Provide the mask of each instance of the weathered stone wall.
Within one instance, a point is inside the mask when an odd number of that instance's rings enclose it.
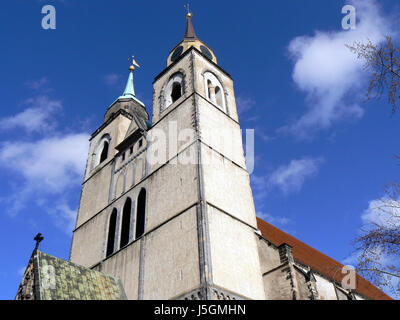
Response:
[[[277,247],[276,247],[272,244],[261,238],[259,238],[257,242],[260,260],[260,265],[261,273],[263,274],[277,267],[281,264]]]
[[[253,229],[236,220],[208,204],[207,211],[209,221],[210,243],[213,281],[215,285],[227,289],[250,299],[264,299],[264,293],[257,247],[257,240]]]
[[[171,160],[174,164],[177,160],[173,159],[177,154],[186,149],[195,141],[195,128],[194,124],[195,118],[194,97],[192,96],[186,100],[182,101],[180,105],[171,107],[173,108],[164,114],[162,121],[156,123],[149,131],[149,136],[153,136],[155,141],[150,144],[148,159],[149,173],[150,173],[156,170],[166,162]],[[180,157],[183,161],[183,157],[196,159],[196,153],[192,148]],[[157,136],[162,133],[165,138],[165,143],[161,143],[158,141],[163,141]],[[165,155],[164,161],[160,161],[163,157],[159,156],[161,152]]]
[[[255,211],[249,176],[246,170],[234,164],[215,151],[202,144],[201,147],[202,160],[204,164],[202,165],[204,177],[204,185],[205,197],[207,201],[215,206],[252,226],[257,229]]]
[[[189,207],[198,201],[198,193],[197,166],[194,164],[180,164],[181,158],[185,156],[181,153],[177,158],[177,164],[169,163],[153,173],[146,179],[148,194],[148,214],[147,227],[151,229],[163,223],[175,215]],[[193,152],[197,146],[193,145],[189,148],[189,152]]]
[[[139,272],[140,260],[140,240],[129,245],[114,255],[105,260],[101,265],[101,272],[115,276],[121,279],[126,294],[128,299],[133,300],[138,299]]]
[[[96,214],[102,210],[108,205],[110,184],[112,168],[112,164],[109,163],[104,166],[98,171],[90,177],[87,181],[83,183],[80,203],[77,218],[76,228],[81,225],[91,218]]]
[[[293,287],[291,283],[289,275],[290,275],[290,269],[288,265],[281,265],[281,266],[263,275],[264,288],[265,292],[265,296],[266,300],[293,300]]]
[[[201,138],[202,142],[213,148],[216,151],[224,155],[228,159],[245,169],[246,169],[241,132],[239,124],[231,119],[222,111],[209,102],[209,101],[202,98],[197,99],[199,114],[199,119],[201,131]]]
[[[105,209],[97,215],[79,227],[74,233],[71,250],[70,261],[86,267],[91,267],[100,261],[104,255],[106,228],[108,225],[109,209]]]
[[[200,286],[198,246],[196,215],[196,206],[192,208],[157,229],[145,237],[144,262],[144,277],[143,299],[170,299],[179,296]]]

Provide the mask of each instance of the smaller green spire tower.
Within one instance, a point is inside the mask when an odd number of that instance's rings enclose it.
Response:
[[[116,99],[107,110],[105,117],[105,122],[109,119],[120,110],[130,113],[129,114],[138,116],[139,118],[143,118],[147,123],[148,119],[148,115],[145,108],[145,104],[137,98],[135,94],[134,83],[134,76],[135,64],[138,68],[139,66],[132,55],[132,63],[129,68],[130,72],[123,94]]]

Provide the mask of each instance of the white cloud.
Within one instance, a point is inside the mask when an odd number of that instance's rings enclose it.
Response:
[[[291,220],[285,217],[280,217],[274,216],[268,213],[260,211],[258,211],[256,215],[267,222],[275,226],[282,226],[287,225],[290,221]]]
[[[237,112],[241,121],[255,121],[259,120],[260,116],[259,114],[254,112],[255,110],[256,101],[253,98],[249,97],[242,96],[238,96],[236,99]]]
[[[56,124],[56,121],[52,119],[55,112],[62,109],[62,105],[61,101],[52,99],[44,95],[26,100],[23,104],[25,105],[29,105],[30,107],[19,113],[13,116],[7,117],[0,119],[0,128],[3,130],[8,130],[17,128],[21,128],[29,132],[40,132],[49,131],[55,128]]]
[[[278,188],[285,194],[287,194],[300,191],[306,180],[314,176],[318,173],[320,165],[324,161],[323,158],[317,158],[303,157],[305,158],[291,160],[287,165],[283,165],[279,167],[269,175],[261,175],[251,174],[251,185],[255,202],[259,204],[262,209],[262,203],[272,188]]]
[[[385,35],[392,33],[389,18],[383,16],[377,2],[373,0],[356,0],[349,2],[355,6],[357,15],[357,26],[355,30],[344,30],[331,32],[323,31],[316,31],[314,36],[301,36],[294,39],[289,44],[288,51],[295,64],[292,76],[295,83],[302,91],[306,93],[308,108],[307,112],[296,121],[279,129],[280,132],[288,132],[294,134],[299,138],[309,138],[315,131],[329,128],[334,122],[348,118],[354,119],[362,117],[364,111],[359,104],[364,95],[360,92],[365,80],[365,74],[363,70],[363,64],[344,44],[352,44],[356,41],[365,41],[370,40],[376,43],[383,41]]]
[[[258,126],[256,127],[255,128],[255,134],[259,137],[265,142],[268,142],[275,139],[271,136],[266,133],[264,128],[259,126]]]
[[[268,181],[267,177],[253,174],[251,176],[251,182],[254,200],[257,202],[264,199],[268,193]]]
[[[103,77],[104,82],[109,86],[113,86],[120,82],[120,78],[121,80],[121,75],[113,73],[109,74],[108,74]]]
[[[50,208],[48,211],[53,217],[54,223],[65,232],[69,235],[73,230],[75,226],[77,211],[77,209],[71,209],[69,205],[66,203],[58,203],[54,208]]]
[[[306,179],[313,176],[318,172],[320,163],[323,161],[322,158],[304,158],[300,159],[296,159],[292,160],[289,164],[281,166],[275,171],[271,175],[268,180],[268,184],[271,186],[275,186],[279,188],[286,194],[292,192],[298,192],[303,185]]]
[[[341,261],[342,264],[354,267],[357,263],[358,259],[360,255],[360,252],[354,252],[352,253]]]
[[[400,199],[396,201],[396,200],[383,197],[383,198],[370,201],[367,209],[363,213],[361,217],[363,224],[367,225],[371,223],[376,224],[383,227],[394,228],[400,228]]]
[[[252,108],[255,104],[256,103],[254,99],[248,97],[238,96],[236,99],[237,110],[238,110],[239,115],[243,115],[242,114],[247,112],[252,109]]]
[[[0,202],[10,217],[22,213],[27,215],[29,208],[35,205],[52,216],[53,223],[69,235],[74,227],[78,203],[73,203],[74,209],[70,209],[69,198],[72,192],[78,192],[83,177],[88,147],[89,134],[77,133],[56,137],[46,138],[31,142],[4,142],[0,148],[0,168],[7,169],[14,176],[9,193],[1,198]]]
[[[65,133],[60,129],[55,129],[59,125],[53,115],[62,109],[61,101],[49,99],[46,95],[30,99],[25,102],[30,107],[18,114],[0,120],[4,130],[23,128],[28,133],[35,131],[40,136],[27,137],[22,134],[17,140],[0,141],[0,168],[13,178],[3,182],[9,187],[9,192],[0,198],[0,202],[5,211],[11,216],[21,213],[26,214],[32,210],[26,210],[36,206],[51,215],[55,224],[68,233],[73,229],[77,210],[71,208],[69,201],[72,194],[71,191],[76,192],[81,184],[87,158],[89,134],[83,132]],[[74,203],[72,207],[76,207],[79,203]]]
[[[31,81],[27,81],[25,84],[30,88],[35,90],[39,90],[42,92],[48,92],[53,90],[47,86],[49,83],[48,79],[47,77],[43,77],[38,80]]]
[[[32,142],[15,142],[7,141],[2,144],[0,148],[0,164],[5,167],[21,175],[24,179],[25,183],[31,185],[40,190],[47,189],[49,193],[58,193],[62,192],[72,183],[76,183],[82,176],[85,165],[88,147],[88,143],[89,135],[82,133],[55,137],[45,138]]]

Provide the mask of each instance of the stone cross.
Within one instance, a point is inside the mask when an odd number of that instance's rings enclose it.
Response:
[[[39,233],[35,236],[34,240],[36,241],[35,250],[37,250],[40,242],[44,239],[44,238],[41,233]]]

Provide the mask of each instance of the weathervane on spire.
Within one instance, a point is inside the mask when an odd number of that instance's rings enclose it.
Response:
[[[189,3],[185,5],[184,6],[187,11],[186,17],[190,18],[192,17],[192,13],[190,11],[190,7]]]
[[[132,58],[132,65],[128,68],[132,71],[134,71],[135,67],[135,66],[140,67],[138,63],[135,61],[134,56],[134,55],[131,56],[133,57],[128,60],[131,60]]]

